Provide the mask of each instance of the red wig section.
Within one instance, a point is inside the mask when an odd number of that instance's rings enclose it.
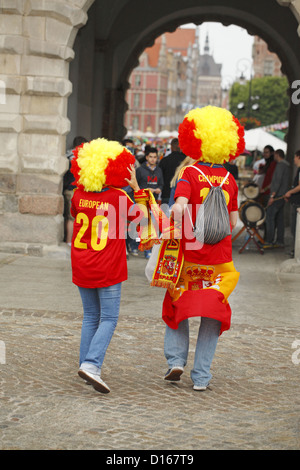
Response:
[[[128,185],[124,178],[129,178],[129,174],[128,169],[129,166],[135,163],[135,157],[128,151],[125,148],[117,157],[116,159],[108,159],[108,164],[104,172],[105,176],[106,174],[105,186],[112,186],[116,187],[121,188]]]
[[[80,189],[84,190],[84,186],[83,185],[78,183],[80,175],[79,176],[80,168],[77,162],[78,155],[79,149],[83,147],[84,143],[81,144],[74,149],[73,148],[72,152],[74,156],[71,161],[71,166],[70,170],[73,175],[75,179],[75,181],[71,184],[79,188]]]
[[[236,152],[234,155],[230,155],[229,161],[232,160],[233,160],[238,156],[244,152],[245,148],[244,132],[244,128],[240,123],[237,118],[233,116],[233,120],[237,126],[238,130],[237,131],[239,139]]]
[[[197,160],[202,156],[201,145],[202,144],[201,139],[197,139],[194,134],[194,130],[197,129],[193,120],[189,121],[186,117],[184,119],[178,128],[178,135],[179,145],[181,150],[185,155]]]

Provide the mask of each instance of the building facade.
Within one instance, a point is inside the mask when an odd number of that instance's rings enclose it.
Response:
[[[221,91],[221,64],[216,64],[210,52],[208,35],[206,39],[204,53],[200,55],[199,28],[180,28],[173,33],[167,33],[158,38],[153,46],[145,50],[140,57],[139,65],[132,73],[130,79],[130,88],[127,93],[128,110],[125,116],[125,127],[134,133],[138,130],[142,133],[151,132],[156,135],[162,130],[175,131],[185,115],[191,108],[209,105],[221,106],[222,102]]]
[[[281,69],[282,64],[280,60],[276,54],[269,51],[267,43],[264,40],[257,36],[255,36],[252,51],[253,62],[254,78],[260,78],[266,76],[274,76],[279,77],[283,76]]]
[[[222,80],[221,73],[222,65],[216,63],[212,55],[210,54],[209,39],[208,34],[206,38],[204,50],[204,54],[200,56],[198,68],[197,93],[197,106],[201,107],[209,105],[216,106],[222,106],[222,91],[221,84]]]
[[[182,24],[212,21],[238,25],[261,37],[280,58],[283,72],[288,78],[291,99],[288,114],[289,125],[287,157],[292,164],[294,151],[300,147],[300,108],[297,90],[300,74],[300,39],[299,35],[300,5],[298,0],[271,0],[267,2],[242,0],[231,0],[230,5],[222,0],[191,0],[184,2],[177,0],[152,0],[148,3],[137,0],[1,0],[0,5],[0,240],[0,251],[40,255],[57,254],[57,248],[63,248],[63,210],[62,181],[68,165],[65,155],[75,136],[83,134],[89,140],[100,136],[120,141],[125,135],[124,118],[129,77],[143,51],[153,45],[156,38],[173,32]],[[173,93],[165,98],[176,108],[176,81],[174,76]],[[193,72],[189,71],[188,79],[186,88],[192,90]],[[196,104],[190,97],[186,103]]]
[[[196,101],[196,74],[199,58],[199,47],[198,30],[194,28],[180,28],[173,33],[166,33],[156,39],[154,45],[150,48],[146,48],[139,58],[139,66],[134,69],[130,77],[130,87],[127,93],[126,100],[128,104],[128,110],[125,116],[125,126],[128,130],[154,133],[156,135],[162,130],[176,130],[185,113]]]

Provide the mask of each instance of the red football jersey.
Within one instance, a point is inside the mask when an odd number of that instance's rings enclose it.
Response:
[[[195,239],[192,230],[192,226],[186,210],[183,220],[182,237],[184,257],[187,261],[195,262],[201,264],[220,264],[232,261],[232,250],[231,235],[226,237],[218,243],[213,245],[206,244],[202,244]],[[199,173],[199,171],[191,167],[185,167],[180,174],[175,193],[175,199],[181,196],[188,199],[189,208],[193,223],[195,224],[197,211],[205,198],[209,192],[210,186],[205,177]],[[223,186],[223,188],[229,213],[238,210],[238,188],[235,179],[230,173]],[[208,178],[213,186],[219,186],[222,182],[228,171],[221,165],[212,165],[198,162],[193,166],[198,166],[201,170]]]
[[[120,189],[107,187],[100,192],[85,192],[79,189],[75,190],[72,200],[71,213],[75,219],[74,223],[71,252],[72,272],[74,284],[81,287],[91,288],[106,287],[127,280],[127,264],[125,239],[127,235],[127,220],[138,220],[139,211],[133,210],[137,207],[129,197],[126,192]]]

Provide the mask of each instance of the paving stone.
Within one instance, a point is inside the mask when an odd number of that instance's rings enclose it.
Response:
[[[278,268],[287,255],[283,252],[269,253],[262,256],[255,250],[240,254],[235,250],[234,261],[241,275],[238,287],[231,297],[232,327],[220,337],[212,367],[213,380],[206,392],[193,392],[190,376],[199,320],[191,319],[191,345],[188,363],[180,382],[172,384],[162,380],[167,368],[163,353],[164,325],[161,319],[161,305],[165,291],[149,287],[144,272],[146,261],[142,256],[128,259],[129,279],[123,286],[120,316],[116,330],[108,350],[102,371],[103,378],[112,389],[108,395],[98,393],[77,376],[82,310],[79,294],[71,281],[70,261],[0,253],[0,341],[5,342],[5,364],[0,364],[0,449],[32,450],[154,450],[158,449],[171,451],[212,449],[221,450],[300,450],[300,365],[292,361],[293,342],[300,339],[299,290],[299,276],[281,273]]]

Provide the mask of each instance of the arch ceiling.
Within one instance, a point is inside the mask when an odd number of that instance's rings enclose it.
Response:
[[[228,0],[197,0],[173,1],[153,0],[149,2],[142,2],[138,0],[131,0],[126,2],[119,2],[120,7],[110,22],[106,22],[106,34],[102,28],[96,29],[96,40],[106,41],[108,53],[114,54],[113,72],[113,79],[118,81],[117,86],[126,80],[132,70],[137,64],[137,59],[144,49],[152,45],[156,37],[167,31],[173,32],[180,24],[191,23],[200,24],[207,21],[222,22],[225,26],[233,24],[243,27],[252,35],[256,34],[266,41],[270,50],[278,55],[282,63],[283,73],[287,75],[290,82],[300,77],[300,61],[299,57],[300,41],[297,31],[299,24],[291,9],[281,5],[275,0],[266,0],[262,2],[258,0],[231,0],[229,4]],[[96,0],[96,16],[103,15],[103,2]],[[121,44],[126,47],[117,46]]]

